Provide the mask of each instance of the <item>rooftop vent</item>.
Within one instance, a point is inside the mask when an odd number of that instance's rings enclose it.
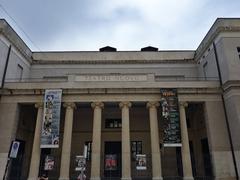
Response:
[[[101,52],[115,52],[118,50],[116,48],[108,46],[104,47],[103,47],[98,50]]]
[[[148,47],[141,48],[141,51],[158,51],[158,48],[150,46],[146,46]]]

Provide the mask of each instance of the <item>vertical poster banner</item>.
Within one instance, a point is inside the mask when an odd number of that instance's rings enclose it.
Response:
[[[146,154],[137,154],[136,157],[136,169],[139,170],[146,170],[147,168]]]
[[[164,147],[177,147],[181,146],[181,137],[180,124],[179,113],[178,102],[177,89],[160,89],[161,97],[161,110],[162,108],[161,114],[161,118],[163,121],[163,132],[164,130],[163,141]]]
[[[40,147],[43,148],[58,148],[59,146],[59,133],[60,119],[61,103],[62,91],[61,89],[59,90],[45,90],[44,106],[44,110],[42,126],[41,137],[41,143]]]

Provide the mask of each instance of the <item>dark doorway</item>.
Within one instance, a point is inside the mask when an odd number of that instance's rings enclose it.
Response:
[[[201,139],[202,151],[203,156],[204,168],[205,172],[205,176],[210,177],[208,176],[213,176],[211,162],[211,158],[209,149],[208,140],[207,138],[203,138],[205,139]]]
[[[23,179],[21,177],[23,163],[25,148],[25,141],[19,140],[17,139],[16,141],[20,142],[20,145],[18,150],[17,157],[13,159],[12,157],[11,162],[11,169],[10,167],[9,175],[8,179],[15,180],[19,180]]]
[[[120,178],[121,176],[121,142],[105,142],[105,146],[104,161],[104,175],[105,179]]]

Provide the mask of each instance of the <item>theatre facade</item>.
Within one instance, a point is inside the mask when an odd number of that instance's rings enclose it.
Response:
[[[127,180],[134,179],[139,180],[183,179],[187,180],[200,179],[233,180],[237,179],[240,172],[240,25],[240,19],[233,19],[219,18],[214,23],[196,50],[159,51],[156,47],[145,47],[138,51],[119,51],[115,48],[107,46],[95,51],[63,52],[32,52],[24,42],[5,20],[0,20],[0,79],[1,83],[0,96],[0,178],[11,180],[35,180],[45,176],[53,180],[64,180],[77,179],[83,172],[87,179],[95,180],[120,179]]]

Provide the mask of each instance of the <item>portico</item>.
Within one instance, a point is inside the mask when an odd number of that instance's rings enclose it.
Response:
[[[144,114],[147,114],[147,119],[142,123],[146,124],[150,128],[145,132],[149,137],[150,143],[144,143],[142,148],[148,144],[150,144],[149,151],[147,154],[150,157],[147,157],[150,169],[149,169],[147,174],[152,176],[153,179],[163,179],[162,171],[160,145],[161,140],[159,135],[160,131],[158,115],[159,113],[159,104],[157,101],[141,102],[137,101],[133,102],[128,101],[114,102],[106,102],[108,110],[106,111],[113,110],[113,115],[109,115],[113,117],[120,117],[121,128],[109,129],[104,125],[107,118],[103,119],[104,109],[104,102],[97,101],[99,102],[86,102],[82,103],[76,102],[67,102],[62,104],[65,109],[65,122],[63,130],[62,148],[60,170],[60,174],[59,179],[64,180],[68,180],[70,177],[70,162],[72,158],[71,150],[74,146],[71,143],[74,136],[72,135],[74,114],[76,115],[76,103],[79,109],[89,107],[85,104],[91,104],[92,112],[88,110],[92,115],[92,138],[87,140],[92,140],[91,161],[90,165],[91,169],[87,169],[91,179],[100,179],[104,176],[102,174],[104,167],[102,167],[104,162],[103,155],[103,141],[121,141],[122,146],[121,155],[122,159],[121,162],[121,179],[132,179],[131,167],[135,165],[135,162],[132,162],[131,151],[131,140],[136,140],[137,131],[133,129],[131,134],[131,118],[130,111],[135,108],[140,108],[140,113],[145,106]],[[31,166],[29,176],[29,178],[37,178],[39,165],[40,153],[35,152],[40,152],[39,143],[40,136],[35,135],[34,137],[33,148],[34,152],[31,158],[31,163],[36,164]],[[187,169],[191,169],[191,163],[185,161],[187,158],[181,160]],[[38,110],[37,122],[40,116],[41,110],[41,106],[36,106]],[[107,136],[111,130],[114,137],[114,133],[119,134],[114,138]],[[186,128],[181,128],[186,132],[181,132],[187,136],[188,133]],[[78,114],[76,118],[81,123],[83,116],[78,117]],[[41,128],[41,124],[36,123],[36,129]],[[182,116],[181,123],[187,120]],[[137,140],[146,141],[138,137]],[[190,150],[184,148],[184,152]],[[79,153],[80,154],[84,151],[81,149]],[[40,132],[34,131],[38,134]]]

